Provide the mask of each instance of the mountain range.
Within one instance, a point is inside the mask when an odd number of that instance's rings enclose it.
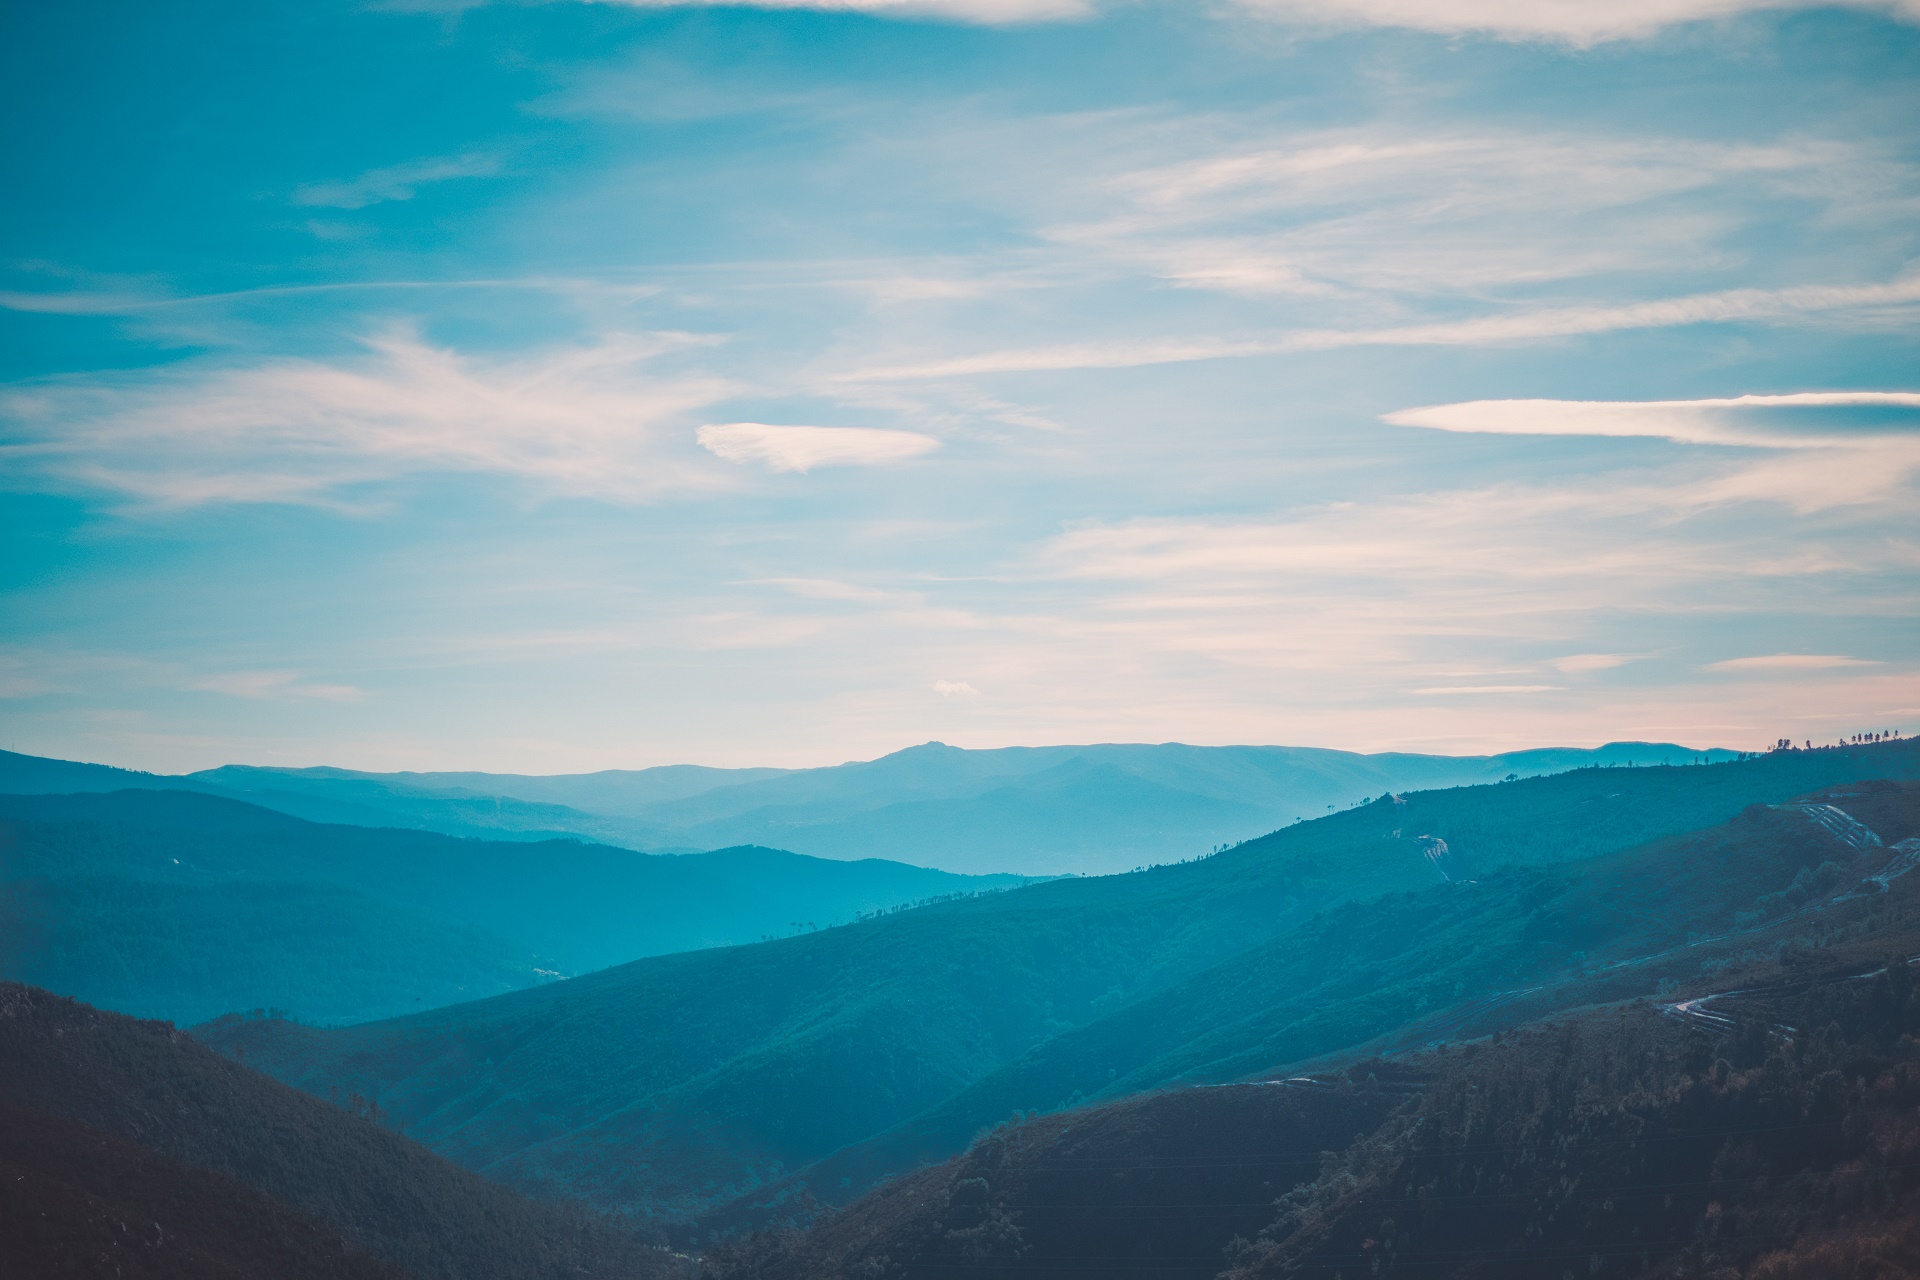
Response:
[[[268,1007],[315,1024],[362,1021],[517,989],[651,955],[735,944],[825,927],[930,898],[990,892],[1025,882],[1017,876],[967,877],[883,860],[837,861],[748,846],[682,856],[650,855],[564,838],[535,842],[482,841],[419,831],[313,823],[232,799],[186,790],[0,796],[0,974],[141,1016],[196,1023],[230,1011]]]
[[[166,788],[218,794],[317,822],[417,829],[498,840],[542,840],[565,834],[640,851],[685,852],[755,844],[841,861],[877,858],[968,874],[1105,874],[1194,856],[1385,792],[1468,785],[1597,765],[1626,766],[1734,759],[1737,753],[1654,743],[1614,743],[1598,748],[1547,748],[1473,757],[1357,753],[1301,747],[1112,744],[967,750],[933,742],[868,761],[808,769],[717,769],[686,765],[544,777],[479,773],[372,773],[333,768],[227,766],[184,775],[159,775],[0,753],[0,792],[62,792]]]
[[[326,1031],[272,1019],[230,1020],[195,1033],[292,1084],[368,1095],[430,1146],[465,1165],[542,1194],[569,1193],[680,1229],[688,1242],[762,1223],[803,1202],[847,1203],[888,1178],[951,1155],[999,1120],[1176,1085],[1229,1080],[1415,1032],[1424,1019],[1475,1035],[1570,1000],[1647,994],[1667,975],[1648,956],[1704,962],[1703,938],[1766,938],[1776,916],[1842,885],[1856,847],[1800,810],[1763,809],[1830,788],[1920,776],[1920,746],[1898,742],[1684,767],[1582,770],[1492,785],[1393,795],[1190,862],[1130,875],[1051,881],[765,944],[653,958],[560,983],[382,1023]],[[1902,838],[1903,809],[1888,801],[1885,839],[1868,831],[1874,849]]]

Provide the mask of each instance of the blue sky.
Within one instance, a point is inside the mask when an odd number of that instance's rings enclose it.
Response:
[[[0,209],[1,747],[169,770],[228,762],[563,771],[672,762],[818,765],[936,738],[968,746],[1105,740],[1280,743],[1454,752],[1640,737],[1737,747],[1920,724],[1920,340],[1920,5],[1647,0],[1611,5],[1463,0],[853,0],[823,5],[302,3],[12,6],[0,44],[9,198]]]

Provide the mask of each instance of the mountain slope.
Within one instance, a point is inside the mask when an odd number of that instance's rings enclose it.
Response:
[[[264,1020],[203,1030],[210,1040],[305,1088],[339,1087],[374,1097],[437,1151],[529,1186],[562,1187],[610,1204],[693,1218],[938,1107],[1050,1042],[1161,994],[1343,903],[1443,884],[1428,852],[1441,837],[1456,877],[1485,876],[1503,866],[1544,866],[1589,858],[1730,820],[1743,809],[1860,777],[1920,776],[1920,748],[1906,742],[1842,751],[1788,752],[1749,761],[1691,768],[1592,769],[1487,787],[1420,793],[1287,828],[1210,858],[1127,876],[1056,881],[758,946],[659,958],[537,989],[388,1023],[323,1033]],[[1383,1028],[1359,1019],[1339,1034],[1365,1039]],[[1072,1086],[1021,1104],[1052,1107],[1067,1099]]]
[[[1596,967],[1563,996],[1575,1011],[1494,1035],[1431,1047],[1387,1059],[1348,1053],[1307,1077],[1274,1058],[1262,1082],[1163,1091],[996,1127],[959,1157],[882,1185],[843,1211],[820,1213],[810,1230],[764,1232],[708,1254],[709,1280],[905,1280],[967,1271],[1031,1278],[1123,1273],[1164,1280],[1260,1280],[1340,1274],[1528,1280],[1546,1274],[1777,1279],[1910,1275],[1920,1256],[1920,974],[1920,876],[1871,877],[1877,866],[1920,862],[1920,842],[1906,850],[1855,849],[1828,889],[1735,936],[1683,946],[1631,966],[1673,988],[1658,999],[1591,1005],[1616,978]],[[1755,814],[1718,835],[1691,882],[1662,886],[1695,924],[1742,896],[1719,894],[1729,869],[1756,887],[1811,824],[1800,814]],[[1920,819],[1920,788],[1845,798],[1895,829]],[[1379,923],[1384,940],[1406,921]]]
[[[326,1244],[337,1254],[339,1240],[424,1280],[553,1280],[585,1274],[613,1277],[663,1277],[679,1270],[674,1258],[639,1241],[628,1228],[564,1206],[534,1202],[444,1161],[397,1133],[226,1060],[166,1024],[136,1021],[16,984],[0,984],[0,1092],[9,1108],[36,1116],[30,1133],[13,1132],[7,1157],[25,1163],[24,1178],[66,1182],[71,1226],[84,1233],[99,1204],[150,1204],[175,1193],[169,1212],[199,1221],[209,1240],[232,1224],[230,1214],[204,1200],[237,1182],[283,1207],[260,1220],[260,1242],[308,1251]],[[66,1146],[36,1154],[48,1142],[73,1138],[77,1129],[107,1137],[109,1150],[96,1159]],[[169,1193],[159,1182],[176,1163],[199,1172]],[[119,1142],[160,1156],[146,1167],[126,1165]],[[300,1221],[327,1224],[319,1237],[299,1234]],[[379,1275],[380,1268],[340,1268],[338,1274]]]
[[[344,1242],[338,1231],[243,1184],[62,1119],[0,1102],[0,1181],[8,1191],[0,1200],[0,1274],[24,1276],[92,1275],[210,1280],[404,1280],[406,1273]]]
[[[235,801],[180,790],[0,797],[0,972],[129,1012],[196,1022],[236,1008],[277,1007],[325,1023],[364,1020],[533,985],[542,973],[578,972],[652,954],[740,942],[838,922],[921,899],[1000,888],[1019,880],[968,878],[896,863],[828,861],[753,847],[671,858],[567,841],[526,844],[460,840],[429,833],[313,824]]]
[[[1886,864],[1889,846],[1920,834],[1920,789],[1884,782],[1849,785],[1814,797],[1815,803],[1839,802],[1880,833],[1883,842],[1861,851],[1800,811],[1754,807],[1723,826],[1594,859],[1544,868],[1510,868],[1473,883],[1450,884],[1343,907],[1099,1020],[1061,1035],[888,1134],[837,1153],[760,1197],[769,1203],[804,1186],[824,1201],[843,1202],[891,1172],[949,1153],[1010,1111],[1044,1110],[1184,1083],[1230,1081],[1277,1064],[1300,1062],[1398,1032],[1427,1035],[1422,1022],[1443,1016],[1454,1026],[1573,1003],[1651,993],[1662,974],[1656,959],[1699,947],[1701,939],[1753,935],[1741,946],[1766,944],[1790,910]],[[1489,1000],[1525,988],[1519,1000]]]

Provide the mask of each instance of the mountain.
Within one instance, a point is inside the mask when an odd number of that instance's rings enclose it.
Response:
[[[315,824],[237,801],[178,789],[0,797],[0,973],[132,1013],[192,1022],[237,1009],[276,1008],[313,1022],[352,1022],[471,999],[650,955],[744,942],[833,924],[927,898],[995,890],[1022,882],[1016,877],[963,877],[898,863],[826,861],[769,849],[739,848],[674,858],[559,839],[538,843],[483,842],[415,831]]]
[[[875,1179],[948,1154],[1015,1107],[1050,1109],[1102,1094],[1197,1078],[1231,1078],[1276,1057],[1336,1053],[1481,994],[1492,999],[1515,973],[1542,975],[1669,938],[1632,913],[1652,905],[1684,931],[1733,911],[1720,897],[1697,909],[1638,897],[1589,938],[1554,903],[1608,902],[1614,881],[1555,878],[1544,872],[1729,822],[1748,808],[1863,779],[1920,777],[1920,745],[1898,742],[1690,767],[1589,769],[1499,784],[1391,796],[1191,862],[1130,875],[1053,881],[764,944],[651,959],[552,985],[374,1025],[325,1031],[269,1020],[225,1023],[196,1033],[298,1086],[370,1095],[438,1152],[505,1180],[688,1222],[750,1222],[783,1196],[847,1201]],[[1789,894],[1807,851],[1791,841],[1834,838],[1796,817],[1784,853],[1739,886],[1743,911],[1770,893]],[[1643,848],[1630,866],[1655,871],[1691,846]],[[1697,880],[1664,877],[1665,892],[1694,892]]]
[[[1350,903],[1084,1027],[1064,1033],[888,1133],[848,1147],[756,1198],[770,1204],[806,1185],[826,1199],[841,1200],[830,1188],[861,1189],[898,1170],[942,1157],[1012,1111],[1045,1110],[1181,1084],[1230,1081],[1282,1064],[1304,1063],[1385,1037],[1394,1044],[1498,1026],[1518,1015],[1652,993],[1678,956],[1683,975],[1704,956],[1721,959],[1726,939],[1740,939],[1736,952],[1799,937],[1805,923],[1795,910],[1851,889],[1891,858],[1886,847],[1920,835],[1920,790],[1883,782],[1851,784],[1808,798],[1814,806],[1843,803],[1881,835],[1863,851],[1797,809],[1755,806],[1725,825],[1557,867],[1509,867],[1478,880]],[[746,1202],[733,1212],[753,1217]]]
[[[0,1260],[9,1275],[100,1275],[405,1280],[569,1280],[582,1275],[621,1280],[662,1280],[685,1273],[685,1262],[643,1241],[630,1226],[567,1206],[538,1203],[456,1167],[369,1118],[298,1092],[213,1053],[167,1024],[136,1021],[16,984],[0,984],[0,1165],[8,1192],[0,1201]]]
[[[1174,1089],[997,1125],[958,1157],[901,1177],[804,1230],[765,1231],[708,1252],[706,1280],[903,1280],[962,1272],[1039,1280],[1107,1274],[1162,1280],[1289,1280],[1337,1275],[1530,1280],[1543,1275],[1774,1280],[1910,1276],[1920,1270],[1920,996],[1915,970],[1920,877],[1905,877],[1846,914],[1846,932],[1770,954],[1719,954],[1721,968],[1660,997],[1593,1006],[1391,1058],[1351,1055],[1335,1069],[1220,1086]]]
[[[932,742],[869,761],[812,769],[710,769],[686,765],[548,777],[470,773],[368,773],[341,769],[228,766],[174,778],[0,754],[0,793],[176,787],[236,798],[314,821],[416,829],[499,840],[543,840],[561,833],[637,850],[681,852],[745,845],[770,846],[833,859],[880,858],[968,873],[1101,874],[1186,858],[1389,791],[1467,785],[1597,765],[1648,765],[1733,759],[1737,753],[1649,743],[1615,743],[1596,749],[1551,748],[1477,757],[1353,753],[1308,748],[1114,744],[971,751]]]
[[[77,1260],[90,1260],[102,1275],[192,1277],[205,1280],[405,1280],[406,1273],[348,1244],[335,1229],[231,1178],[192,1166],[74,1123],[0,1102],[0,1180],[9,1190],[0,1204],[0,1274],[31,1276],[74,1274]]]

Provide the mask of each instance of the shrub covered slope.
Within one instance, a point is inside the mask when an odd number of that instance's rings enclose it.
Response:
[[[1814,829],[1805,812],[1758,813],[1665,851],[1699,867],[1663,883],[1698,925],[1713,926],[1715,888],[1732,930],[1634,958],[1567,968],[1555,996],[1569,1011],[1475,1039],[1324,1059],[1310,1076],[1284,1064],[1259,1083],[1181,1088],[999,1125],[959,1157],[895,1180],[810,1226],[759,1232],[709,1253],[709,1280],[914,1280],[963,1274],[1044,1278],[1106,1274],[1188,1280],[1390,1275],[1416,1278],[1667,1277],[1767,1280],[1920,1274],[1920,875],[1920,842],[1888,848],[1920,828],[1920,788],[1844,788],[1825,796],[1883,836],[1880,845],[1799,845],[1792,824]],[[1753,894],[1799,855],[1827,855],[1773,893]],[[1564,901],[1535,904],[1537,924],[1564,925]],[[1662,993],[1609,1002],[1625,980]],[[1615,898],[1618,909],[1635,914],[1647,903]]]
[[[365,1116],[299,1092],[218,1055],[165,1023],[142,1022],[9,982],[0,989],[0,1166],[9,1177],[0,1208],[13,1222],[0,1236],[0,1257],[12,1275],[331,1277],[386,1280],[403,1272],[423,1280],[560,1280],[584,1275],[619,1280],[649,1280],[681,1274],[683,1263],[616,1223],[575,1208],[538,1203],[457,1167]]]

